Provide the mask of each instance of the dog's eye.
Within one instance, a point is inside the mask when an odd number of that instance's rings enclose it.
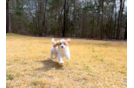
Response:
[[[61,43],[58,44],[61,45]]]
[[[66,45],[66,43],[64,43],[62,44]]]

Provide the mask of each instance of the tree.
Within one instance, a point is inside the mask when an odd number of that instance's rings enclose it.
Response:
[[[85,38],[106,39],[112,39],[116,38],[118,39],[122,39],[126,38],[127,31],[126,26],[124,26],[127,22],[126,23],[127,16],[124,10],[125,5],[124,7],[125,0],[120,0],[119,7],[116,6],[118,6],[116,2],[116,0],[10,0],[10,15],[12,28],[12,32],[16,33],[32,35],[39,36],[48,36],[67,37],[77,37],[81,38],[81,37]],[[7,10],[7,15],[9,11],[9,10]],[[9,30],[7,29],[6,33]],[[120,9],[119,10],[119,11],[116,10]],[[9,20],[9,19],[10,18],[6,19]],[[125,31],[122,30],[126,29],[125,30]],[[8,25],[8,20],[7,23]]]
[[[102,22],[101,27],[101,40],[103,37],[103,0],[101,0],[101,5],[102,11],[102,15],[101,24]]]
[[[63,38],[65,35],[66,30],[65,32],[66,29],[66,0],[64,0],[64,21],[62,33]]]
[[[10,10],[9,5],[9,0],[6,0],[6,33],[7,33],[11,31],[10,26],[10,13],[9,8]]]
[[[120,0],[120,8],[118,17],[118,21],[117,32],[116,39],[119,39],[120,35],[120,29],[122,26],[121,22],[122,24],[122,17],[124,6],[124,4],[125,0]]]

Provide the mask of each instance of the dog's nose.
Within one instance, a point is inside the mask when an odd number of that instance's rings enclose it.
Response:
[[[60,47],[63,48],[63,46]]]

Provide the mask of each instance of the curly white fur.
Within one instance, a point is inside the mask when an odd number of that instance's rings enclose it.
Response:
[[[59,64],[63,64],[64,62],[62,58],[65,57],[67,57],[65,58],[69,60],[70,58],[70,51],[68,46],[68,42],[69,44],[71,40],[70,39],[68,40],[61,39],[61,40],[56,42],[56,40],[55,42],[53,37],[52,40],[53,46],[51,48],[50,56],[50,60],[54,61],[55,60],[53,59],[57,57],[59,62]],[[54,57],[54,56],[55,56],[56,57]]]

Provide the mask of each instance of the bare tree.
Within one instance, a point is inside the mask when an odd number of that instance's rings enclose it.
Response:
[[[66,30],[65,32],[66,29],[66,0],[64,0],[64,21],[63,26],[62,35],[64,38],[65,35]]]
[[[10,26],[10,13],[9,8],[10,10],[9,6],[9,2],[10,4],[9,0],[6,0],[6,33],[7,33],[11,31]]]
[[[23,34],[27,34],[41,36],[49,36],[47,35],[56,36],[60,36],[67,37],[65,36],[76,37],[104,39],[113,39],[115,38],[119,39],[123,39],[122,35],[124,35],[124,38],[126,38],[127,31],[126,26],[124,26],[127,22],[123,18],[127,19],[126,13],[124,13],[124,6],[125,0],[120,0],[120,5],[118,8],[117,5],[116,0],[10,0],[11,4],[11,10],[10,12],[11,16],[12,32],[17,33]],[[7,31],[5,32],[8,32],[9,17],[9,9],[8,11],[9,0],[6,0],[8,5],[7,6]],[[119,11],[116,10],[119,9]]]
[[[102,22],[101,27],[101,40],[103,37],[103,0],[101,0],[102,12],[102,19],[101,24]]]

